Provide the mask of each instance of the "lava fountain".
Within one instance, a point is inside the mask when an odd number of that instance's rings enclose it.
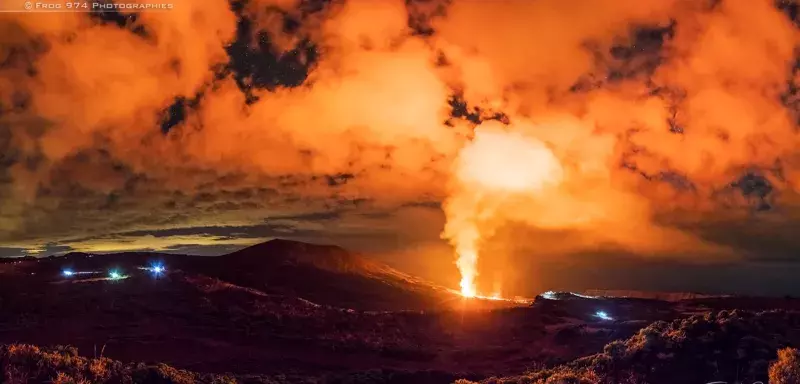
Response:
[[[563,169],[553,152],[541,141],[518,132],[509,131],[500,124],[488,123],[476,128],[474,139],[460,151],[454,164],[449,196],[444,205],[447,221],[442,237],[448,240],[454,247],[457,258],[456,264],[461,275],[460,292],[465,297],[481,297],[477,290],[478,263],[480,242],[491,236],[504,219],[499,208],[511,199],[518,197],[539,194],[549,186],[554,186],[560,183],[563,177]]]

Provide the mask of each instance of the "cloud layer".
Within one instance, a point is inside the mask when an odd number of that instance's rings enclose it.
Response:
[[[453,198],[453,163],[480,129],[501,129],[546,144],[564,169],[563,184],[547,200],[519,198],[494,227],[518,226],[551,234],[537,243],[543,254],[557,255],[602,247],[649,255],[757,256],[758,248],[730,241],[730,228],[749,228],[781,238],[797,219],[798,145],[798,5],[791,1],[745,0],[695,1],[580,0],[326,1],[298,0],[198,1],[179,0],[169,12],[0,14],[0,247],[37,250],[49,244],[67,244],[77,249],[166,248],[194,242],[189,234],[176,234],[174,239],[123,241],[126,233],[151,233],[182,228],[255,227],[274,224],[281,217],[337,212],[342,216],[309,234],[315,220],[294,221],[289,232],[309,238],[363,235],[399,248],[415,242],[436,242],[444,223],[436,204]],[[237,241],[217,230],[195,243]],[[592,218],[580,225],[559,219],[580,214]],[[789,244],[772,253],[791,253],[800,246]],[[256,231],[266,238],[288,233],[284,231]],[[408,230],[420,219],[436,224]]]

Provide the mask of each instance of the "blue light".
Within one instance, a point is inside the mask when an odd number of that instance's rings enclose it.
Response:
[[[118,271],[114,270],[113,270],[109,272],[109,278],[113,280],[116,280],[121,278],[123,276]]]
[[[557,292],[551,291],[547,291],[541,294],[541,295],[544,299],[551,300],[558,300],[556,293]]]
[[[607,312],[603,311],[598,311],[595,313],[595,317],[597,317],[603,320],[613,320],[613,319]]]
[[[62,275],[66,277],[70,277],[74,275],[74,273],[73,271],[69,269],[66,269],[62,271]]]
[[[150,270],[153,274],[157,276],[163,274],[166,270],[166,268],[161,264],[155,264],[151,266]]]

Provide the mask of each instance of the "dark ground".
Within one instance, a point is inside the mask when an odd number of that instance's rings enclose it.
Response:
[[[777,309],[788,310],[786,330],[778,339],[770,335],[770,327],[736,333],[737,340],[750,333],[772,339],[766,351],[755,357],[769,360],[779,347],[799,345],[800,323],[793,323],[800,299],[708,298],[672,301],[626,298],[583,298],[567,295],[551,301],[540,297],[532,304],[463,299],[448,291],[336,248],[281,241],[274,241],[218,258],[149,254],[94,255],[72,254],[59,258],[7,261],[0,264],[0,344],[74,345],[83,357],[103,356],[125,362],[163,363],[195,372],[246,375],[326,378],[327,383],[380,368],[380,377],[395,377],[387,382],[451,382],[457,378],[519,377],[527,372],[552,367],[604,351],[615,340],[633,339],[657,321],[669,322],[699,314],[700,318],[720,310],[739,309],[754,312]],[[155,279],[149,272],[136,269],[158,260],[170,268],[164,276]],[[59,274],[65,266],[78,271],[101,271],[97,276],[65,278]],[[130,277],[116,281],[104,279],[109,268],[118,268]],[[601,309],[615,318],[603,321],[594,314]],[[741,347],[722,343],[721,349]],[[709,376],[727,376],[710,370]]]

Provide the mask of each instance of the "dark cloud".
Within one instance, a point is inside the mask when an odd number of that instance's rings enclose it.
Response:
[[[414,34],[419,36],[428,37],[434,35],[435,30],[432,24],[432,19],[439,17],[443,17],[446,13],[447,7],[452,0],[405,0],[405,4],[408,11],[408,25]]]
[[[268,220],[263,224],[235,226],[205,226],[187,227],[153,230],[143,230],[122,232],[111,235],[104,238],[133,238],[145,236],[160,238],[198,236],[205,236],[223,239],[268,239],[278,237],[309,237],[322,234],[320,230],[311,230],[302,228],[305,224],[321,221],[328,221],[340,218],[340,213],[319,212],[300,215],[286,216],[279,216]],[[105,237],[93,237],[85,239],[77,239],[78,242]]]
[[[612,46],[609,52],[612,58],[606,78],[611,82],[638,77],[650,78],[664,59],[662,51],[663,46],[675,35],[675,21],[665,26],[643,27],[633,29],[628,43]]]
[[[327,221],[336,220],[342,217],[344,210],[334,210],[332,211],[328,211],[305,213],[293,215],[283,215],[273,216],[270,220],[279,220],[302,221]]]
[[[746,259],[752,262],[760,261],[767,262],[793,263],[800,261],[797,256],[800,251],[800,245],[797,241],[795,235],[800,228],[800,224],[793,221],[782,221],[777,214],[764,213],[759,215],[749,215],[735,219],[722,220],[714,222],[707,222],[690,225],[685,229],[692,231],[708,241],[727,246],[740,251]]]
[[[300,5],[300,12],[296,16],[278,7],[262,7],[247,1],[232,1],[232,9],[238,16],[235,40],[226,47],[230,60],[225,71],[230,71],[241,91],[246,95],[248,104],[256,102],[259,98],[253,91],[257,89],[273,90],[278,87],[296,87],[302,85],[316,61],[318,54],[316,45],[309,38],[303,38],[292,47],[285,50],[275,45],[269,30],[260,28],[258,20],[262,18],[277,17],[281,19],[281,31],[287,34],[294,34],[302,32],[299,27],[304,19],[325,9],[325,1],[303,1]]]
[[[168,134],[171,129],[184,121],[188,113],[187,109],[191,109],[196,108],[202,95],[203,94],[198,94],[195,98],[190,99],[180,96],[175,99],[175,102],[165,109],[162,113],[161,121],[162,121],[160,129],[164,134]]]
[[[175,245],[171,246],[166,249],[159,250],[159,252],[167,253],[182,254],[200,256],[218,256],[231,253],[243,248],[243,246],[233,245],[207,245],[199,246],[195,244],[187,244],[185,245]]]
[[[0,248],[0,257],[21,257],[26,255],[26,248],[1,247]]]
[[[403,204],[403,207],[415,207],[439,210],[441,209],[441,202],[435,201],[416,201],[414,202],[410,202]]]
[[[325,178],[328,186],[332,187],[347,183],[351,179],[355,178],[355,175],[347,173],[342,173],[334,175],[326,175]]]
[[[543,279],[534,284],[539,290],[532,289],[532,294],[543,290],[565,290],[593,289],[597,287],[625,290],[632,286],[645,287],[649,290],[667,292],[690,292],[776,296],[800,294],[800,290],[792,281],[791,275],[800,272],[800,264],[776,262],[766,263],[742,263],[701,265],[672,262],[649,263],[637,258],[615,261],[605,256],[601,257],[594,255],[595,258],[605,260],[602,264],[595,262],[579,262],[546,264],[538,267]]]
[[[93,19],[101,23],[115,25],[120,28],[125,29],[138,36],[145,38],[149,37],[144,25],[137,23],[139,16],[138,12],[131,12],[121,13],[115,9],[95,9],[93,6],[88,15]],[[97,3],[114,4],[114,0],[101,0]]]
[[[501,122],[506,125],[510,123],[509,117],[504,113],[500,111],[496,111],[478,106],[474,106],[470,107],[464,99],[462,93],[456,93],[447,100],[451,108],[450,116],[455,119],[462,119],[468,121],[473,124],[479,124],[484,121],[496,120]],[[452,122],[448,120],[447,124],[452,124]]]
[[[37,248],[27,248],[5,247],[0,247],[0,258],[5,257],[14,257],[50,255],[56,255],[70,252],[73,249],[69,246],[49,243]]]
[[[800,29],[800,4],[795,0],[775,0],[776,6]]]
[[[757,173],[747,172],[736,181],[731,183],[731,187],[736,188],[741,191],[742,196],[754,203],[755,209],[761,211],[768,210],[771,208],[770,197],[774,193],[774,188],[771,182],[765,177]]]

